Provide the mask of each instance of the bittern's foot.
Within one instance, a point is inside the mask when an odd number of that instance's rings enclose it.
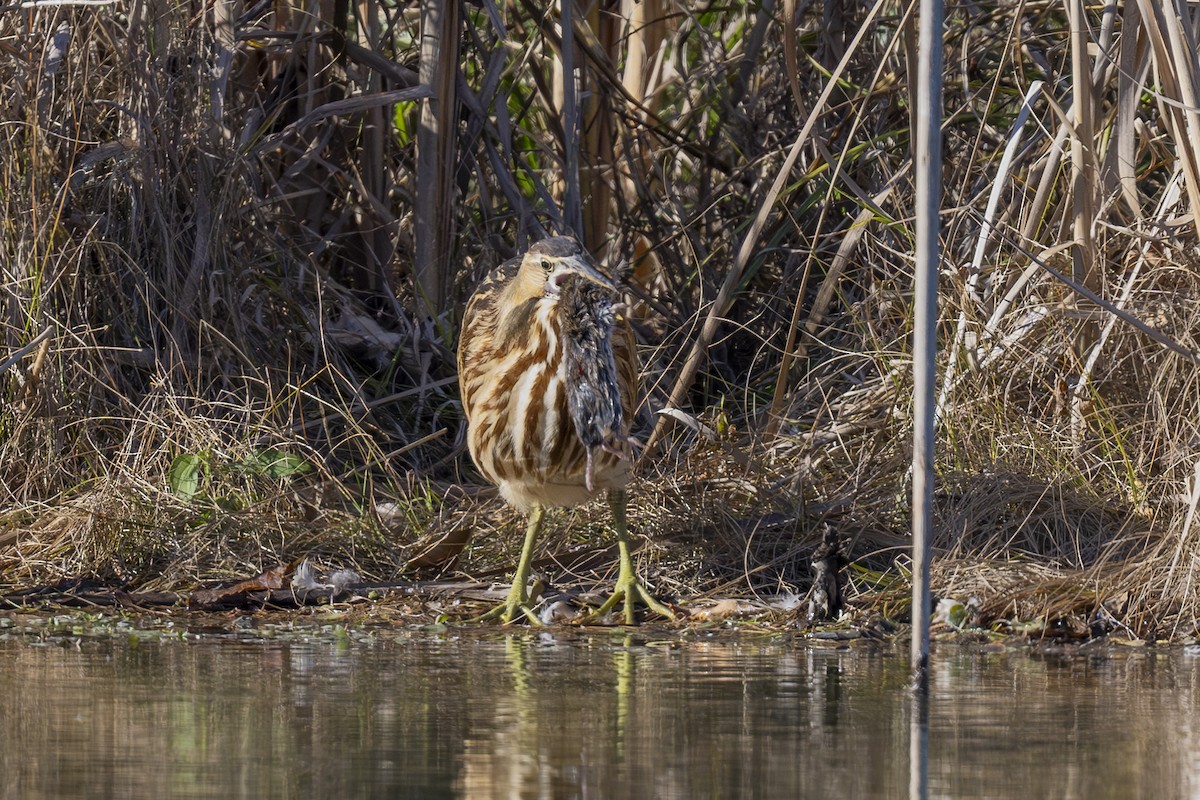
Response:
[[[519,620],[522,615],[527,619],[530,625],[541,628],[544,624],[532,607],[532,603],[540,596],[542,589],[541,581],[536,581],[531,592],[527,592],[525,586],[514,583],[505,601],[474,620],[480,622],[499,619],[502,624],[510,624]]]
[[[624,599],[624,621],[626,625],[635,625],[635,604],[640,601],[649,611],[670,620],[674,620],[676,616],[670,608],[656,599],[641,583],[633,572],[618,578],[613,593],[587,620],[594,620],[600,618],[614,609]]]

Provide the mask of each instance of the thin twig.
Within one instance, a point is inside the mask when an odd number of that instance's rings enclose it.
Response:
[[[0,374],[4,373],[40,343],[51,335],[52,328],[44,329],[28,343],[17,350],[7,359],[0,363]]]

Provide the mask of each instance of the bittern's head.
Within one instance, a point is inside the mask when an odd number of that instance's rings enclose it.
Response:
[[[575,238],[560,236],[544,239],[533,244],[523,258],[516,281],[520,286],[520,293],[532,297],[556,297],[568,276],[575,275],[615,292],[614,284],[599,271],[591,257]]]

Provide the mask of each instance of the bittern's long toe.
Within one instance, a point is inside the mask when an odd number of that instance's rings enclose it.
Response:
[[[533,592],[528,592],[523,581],[519,584],[515,580],[505,601],[476,619],[478,622],[498,620],[503,624],[510,624],[519,620],[523,614],[531,626],[540,627],[544,625],[532,605],[540,594],[541,590],[541,581],[535,583]]]
[[[589,619],[596,619],[608,613],[624,599],[624,622],[628,625],[635,624],[635,605],[640,601],[652,612],[669,620],[675,620],[675,614],[665,605],[657,600],[638,579],[630,549],[630,539],[627,526],[626,513],[627,499],[624,490],[614,490],[609,493],[609,503],[617,536],[619,555],[619,572],[613,593]]]
[[[635,625],[635,606],[639,601],[651,612],[672,621],[677,617],[670,608],[656,599],[633,573],[618,578],[612,594],[594,613],[589,619],[598,619],[613,610],[624,599],[624,622],[628,625]]]

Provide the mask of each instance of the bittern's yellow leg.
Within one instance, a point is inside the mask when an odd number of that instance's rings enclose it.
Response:
[[[629,537],[626,520],[626,494],[624,490],[611,490],[608,495],[617,537],[619,552],[619,572],[613,593],[594,614],[595,618],[601,616],[615,608],[620,601],[624,598],[624,624],[632,625],[635,621],[634,611],[636,602],[640,600],[652,612],[672,620],[676,617],[668,607],[656,600],[637,578],[629,548]]]
[[[535,504],[531,508],[525,537],[517,569],[508,595],[505,602],[480,617],[480,621],[499,618],[504,625],[510,623],[523,614],[532,625],[539,626],[543,624],[531,607],[527,587],[536,539],[539,532],[543,514],[542,505]]]

